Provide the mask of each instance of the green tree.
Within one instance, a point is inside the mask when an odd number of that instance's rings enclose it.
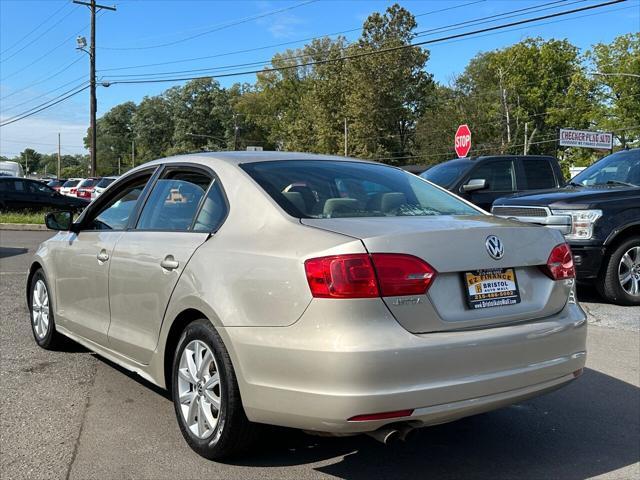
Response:
[[[594,45],[586,56],[589,68],[592,72],[597,91],[598,108],[594,117],[597,127],[602,130],[613,131],[615,137],[623,148],[631,144],[637,144],[640,140],[640,32],[619,36],[610,44],[599,43]]]
[[[429,56],[428,51],[418,48],[404,48],[412,42],[416,25],[415,17],[405,9],[394,3],[384,14],[374,13],[365,21],[361,38],[347,50],[349,55],[366,55],[348,61],[346,65],[347,90],[346,109],[349,125],[349,153],[368,158],[377,157],[388,158],[388,163],[405,163],[394,158],[410,155],[415,126],[433,90],[432,76],[424,70]],[[394,48],[398,49],[375,55],[369,53]]]
[[[134,114],[132,120],[133,133],[134,135],[137,161],[142,162],[163,157],[172,147],[174,131],[174,120],[172,116],[171,105],[164,95],[158,96],[146,97],[141,101]]]
[[[137,108],[134,102],[129,101],[114,107],[97,120],[97,148],[98,156],[97,160],[98,170],[98,175],[108,175],[117,173],[118,163],[118,158],[129,158],[131,151],[133,139],[134,141],[133,126],[133,117]],[[90,130],[84,139],[85,147],[90,148]]]

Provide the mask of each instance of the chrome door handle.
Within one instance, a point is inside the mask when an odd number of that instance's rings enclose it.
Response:
[[[98,252],[97,258],[99,262],[105,262],[109,260],[109,255],[105,252],[107,251],[102,250],[99,254]]]
[[[179,262],[175,260],[173,256],[168,254],[160,264],[163,269],[169,270],[173,270],[178,268],[179,266]]]

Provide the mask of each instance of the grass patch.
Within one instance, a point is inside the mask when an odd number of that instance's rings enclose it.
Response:
[[[23,224],[44,224],[44,216],[46,212],[0,212],[0,223]]]

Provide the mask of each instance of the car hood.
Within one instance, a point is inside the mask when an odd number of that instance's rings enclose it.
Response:
[[[640,187],[630,187],[615,185],[600,185],[602,186],[582,187],[567,186],[557,189],[544,190],[514,195],[497,199],[493,205],[543,206],[560,209],[564,208],[573,209],[582,209],[594,208],[599,204],[604,202],[617,201],[640,195]]]

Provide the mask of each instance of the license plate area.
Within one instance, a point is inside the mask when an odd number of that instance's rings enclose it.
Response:
[[[477,309],[511,305],[517,304],[521,301],[514,267],[495,269],[477,270],[463,273],[464,284],[467,300],[467,304],[470,309]]]

